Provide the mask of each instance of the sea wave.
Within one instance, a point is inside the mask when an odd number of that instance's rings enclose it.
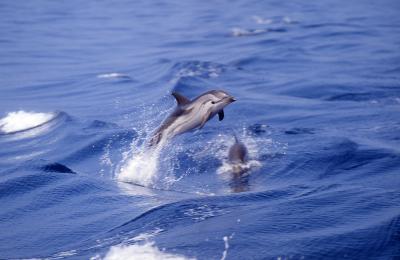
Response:
[[[154,242],[149,242],[139,245],[133,244],[135,245],[118,245],[111,247],[107,253],[103,258],[98,258],[94,257],[90,260],[95,260],[99,259],[106,260],[136,260],[140,259],[153,260],[157,260],[161,259],[168,260],[193,260],[196,258],[189,258],[176,254],[169,253],[165,251],[159,249]]]
[[[4,118],[0,119],[0,132],[7,134],[11,134],[17,132],[28,130],[43,125],[47,123],[56,117],[57,113],[51,113],[27,112],[23,110],[13,112],[9,112]]]

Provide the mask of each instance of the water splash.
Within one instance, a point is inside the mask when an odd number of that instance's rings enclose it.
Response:
[[[55,113],[45,113],[27,112],[20,110],[21,111],[12,112],[8,113],[6,117],[0,119],[0,132],[8,134],[26,130],[34,128],[44,124],[52,120],[56,115]]]
[[[224,236],[223,239],[225,248],[222,255],[221,260],[225,260],[226,259],[229,247],[229,239],[232,239],[234,235],[234,233],[232,233],[231,236],[227,237],[229,236]]]
[[[104,79],[131,79],[130,76],[129,76],[125,74],[113,72],[114,73],[109,73],[101,74],[97,75],[97,78]]]
[[[143,233],[120,244],[111,247],[105,255],[104,257],[97,255],[89,259],[94,260],[134,260],[138,259],[155,260],[161,259],[172,260],[190,260],[195,258],[188,258],[184,256],[176,254],[168,253],[163,249],[160,250],[155,243],[156,242],[149,240],[159,233],[163,231],[162,229],[157,229],[152,232],[148,233]]]
[[[90,258],[93,260],[97,259],[112,260],[134,260],[138,259],[155,260],[161,259],[170,260],[188,260],[193,258],[187,258],[183,256],[166,252],[161,250],[156,246],[154,242],[148,242],[141,245],[119,245],[111,247],[107,254],[106,254],[104,258]]]
[[[151,186],[154,182],[156,180],[159,162],[160,148],[157,148],[153,150],[148,150],[144,149],[133,154],[131,158],[127,160],[125,164],[121,167],[117,177],[119,181],[127,182],[131,182],[137,184],[145,186]]]
[[[224,160],[222,163],[222,165],[218,168],[217,173],[221,175],[221,177],[225,179],[229,177],[229,175],[227,174],[238,172],[242,172],[247,175],[248,175],[250,170],[254,168],[258,168],[262,166],[261,162],[257,160],[250,160],[245,163],[232,164]]]
[[[266,29],[245,29],[237,27],[231,29],[231,35],[235,37],[247,36],[251,36],[256,35],[267,33],[269,31]]]
[[[254,21],[258,24],[272,24],[273,22],[273,20],[271,19],[266,19],[259,16],[254,16],[252,17]]]
[[[161,176],[158,170],[161,162],[172,160],[169,156],[161,157],[160,156],[169,139],[163,139],[155,146],[149,147],[149,142],[146,138],[142,140],[138,139],[134,140],[129,151],[123,154],[123,161],[122,166],[118,168],[117,177],[119,181],[137,184],[142,186],[151,187],[156,187],[159,180],[162,180],[162,186],[168,186],[177,181],[174,177],[169,175],[170,171],[164,171]]]
[[[166,140],[162,140],[156,147],[149,148],[148,144],[149,142],[149,133],[152,133],[157,126],[158,119],[154,120],[155,117],[160,118],[165,117],[167,113],[169,113],[171,109],[170,107],[164,108],[157,108],[154,103],[150,106],[144,106],[140,109],[140,113],[125,117],[125,121],[145,122],[143,124],[135,127],[133,131],[137,132],[139,137],[133,140],[128,151],[122,152],[122,160],[116,168],[115,175],[117,180],[119,181],[136,184],[148,187],[154,187],[156,182],[159,178],[158,173],[160,162],[160,155],[167,142]],[[130,120],[132,116],[137,120]],[[169,158],[163,158],[163,160],[167,160]]]

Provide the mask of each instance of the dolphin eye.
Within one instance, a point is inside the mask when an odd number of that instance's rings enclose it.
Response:
[[[213,104],[217,103],[215,101],[211,101],[212,105]]]

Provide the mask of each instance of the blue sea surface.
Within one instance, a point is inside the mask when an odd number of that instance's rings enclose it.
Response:
[[[348,259],[400,259],[400,2],[395,0],[315,1],[229,1],[225,0],[213,1],[59,1],[41,0],[37,1],[1,1],[0,6],[0,259]],[[176,91],[192,99],[211,89],[224,89],[238,100],[226,107],[224,121],[213,118],[201,129],[178,135],[157,154],[146,153],[145,142],[176,105],[171,92]],[[230,174],[227,159],[229,147],[234,143],[234,134],[245,144],[249,152],[249,171],[241,176]]]

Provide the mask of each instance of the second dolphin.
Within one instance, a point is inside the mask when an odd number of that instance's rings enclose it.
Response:
[[[243,143],[239,141],[235,134],[235,143],[230,147],[228,155],[228,160],[232,166],[233,173],[236,174],[241,174],[247,171],[247,167],[243,167],[247,161],[248,153],[247,149]]]

